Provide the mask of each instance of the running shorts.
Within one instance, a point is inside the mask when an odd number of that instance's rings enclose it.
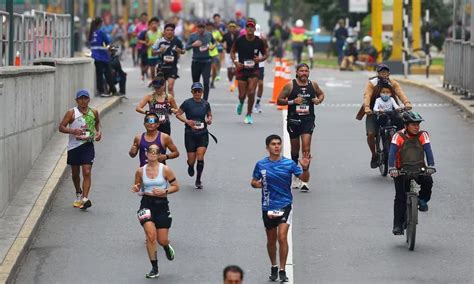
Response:
[[[301,120],[301,123],[297,124],[293,124],[288,119],[287,124],[287,130],[291,139],[295,139],[297,138],[303,134],[308,134],[312,135],[313,132],[315,127],[315,124],[313,120]]]
[[[260,80],[264,80],[264,67],[259,67],[259,74],[258,79]]]
[[[172,220],[167,199],[144,195],[141,200],[140,206],[139,210],[146,208],[151,211],[151,221],[154,223],[156,228],[171,228]]]
[[[170,68],[161,68],[161,73],[162,71],[165,79],[166,81],[168,78],[177,79],[179,78],[178,71],[178,70],[177,66],[174,66]]]
[[[94,144],[91,142],[87,142],[78,147],[72,149],[67,152],[67,164],[72,166],[75,165],[92,165],[95,157],[95,153]]]
[[[247,69],[243,68],[241,69],[236,71],[236,76],[237,80],[242,81],[246,81],[250,78],[258,78],[259,76],[259,69],[257,68]]]
[[[291,225],[292,219],[292,205],[290,204],[285,207],[279,210],[285,211],[281,217],[271,218],[268,217],[268,211],[262,211],[262,217],[264,225],[266,229],[272,229],[278,227],[279,224],[283,224],[285,223],[289,225]]]
[[[209,136],[208,132],[206,132],[202,134],[195,134],[188,132],[186,133],[185,134],[185,147],[187,152],[189,153],[196,152],[197,148],[202,147],[206,147],[207,149],[209,142]]]

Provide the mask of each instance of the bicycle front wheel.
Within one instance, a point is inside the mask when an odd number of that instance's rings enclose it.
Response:
[[[412,194],[408,193],[407,196],[406,222],[406,234],[408,247],[410,251],[413,251],[415,246],[416,234],[416,229],[418,213],[418,209],[417,206],[418,202],[418,198],[416,194]]]

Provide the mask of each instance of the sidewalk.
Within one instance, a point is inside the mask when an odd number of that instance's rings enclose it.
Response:
[[[458,106],[465,112],[465,116],[472,118],[474,117],[474,100],[467,100],[461,98],[464,97],[460,95],[456,95],[451,91],[447,89],[443,88],[443,81],[442,76],[436,75],[432,75],[428,78],[424,75],[408,75],[406,79],[403,75],[391,75],[392,78],[403,84],[407,84],[423,88],[428,90],[446,99],[452,103]]]
[[[66,160],[67,156],[66,146],[69,136],[62,133],[56,132],[42,151],[25,179],[7,208],[3,216],[0,216],[0,283],[10,283],[14,278],[17,267],[21,261],[38,226],[41,221],[45,211],[48,209],[51,198],[54,194],[61,179],[67,168]],[[120,97],[105,98],[95,97],[91,101],[91,107],[96,108],[102,117],[122,100]]]

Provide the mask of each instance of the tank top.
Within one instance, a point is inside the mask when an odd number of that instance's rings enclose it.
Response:
[[[168,100],[168,96],[166,93],[165,98],[166,99],[162,102],[157,102],[152,95],[152,101],[148,102],[149,107],[149,111],[152,113],[156,113],[158,116],[159,122],[163,124],[164,123],[169,123],[169,115],[171,112],[171,106]]]
[[[302,120],[315,120],[314,105],[312,99],[316,97],[316,93],[313,86],[312,82],[308,79],[308,84],[306,86],[302,86],[298,85],[296,79],[293,79],[292,82],[293,83],[292,90],[287,100],[293,100],[299,97],[304,97],[304,102],[300,105],[293,104],[288,106],[288,118]]]
[[[83,133],[82,134],[83,138],[88,138],[86,139],[78,139],[74,134],[69,134],[69,139],[67,147],[68,151],[76,148],[87,142],[93,142],[95,135],[95,129],[96,119],[94,114],[91,108],[89,108],[85,115],[76,107],[74,107],[74,121],[68,125],[73,129],[82,129]]]
[[[154,43],[161,37],[161,33],[158,29],[156,32],[152,32],[150,29],[147,33],[148,38],[150,42]],[[155,59],[155,58],[159,58],[159,55],[153,55],[152,52],[152,46],[149,46],[147,50],[147,57]]]
[[[158,173],[157,177],[153,178],[154,179],[148,177],[146,173],[147,165],[144,165],[142,169],[143,169],[142,180],[143,186],[142,184],[141,192],[146,193],[152,193],[153,188],[166,189],[168,188],[168,183],[165,179],[163,175],[164,170],[164,165],[160,163],[158,165]],[[165,198],[155,197],[158,201],[159,200],[163,201],[163,203],[167,203],[168,202],[166,196]]]
[[[142,134],[139,145],[139,153],[140,167],[142,167],[148,163],[147,159],[146,154],[145,156],[146,151],[150,145],[155,144],[159,147],[161,155],[166,153],[166,149],[162,146],[161,139],[161,132],[158,131],[158,134],[155,140],[151,142],[146,141],[145,138],[146,133],[142,133]]]

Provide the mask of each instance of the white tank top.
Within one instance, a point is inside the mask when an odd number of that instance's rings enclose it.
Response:
[[[142,166],[143,171],[142,178],[143,185],[141,190],[142,192],[151,193],[154,188],[164,189],[168,188],[168,182],[164,179],[163,174],[163,172],[164,164],[160,163],[159,164],[158,174],[157,177],[152,179],[147,177],[146,173],[147,165]]]
[[[88,111],[85,116],[77,107],[74,107],[74,121],[68,126],[73,129],[83,129],[83,137],[90,137],[90,139],[83,140],[77,138],[74,134],[69,134],[69,139],[67,149],[68,151],[76,148],[87,142],[93,141],[94,134],[95,120],[95,116],[92,109],[88,108]],[[88,119],[85,118],[87,115]]]

